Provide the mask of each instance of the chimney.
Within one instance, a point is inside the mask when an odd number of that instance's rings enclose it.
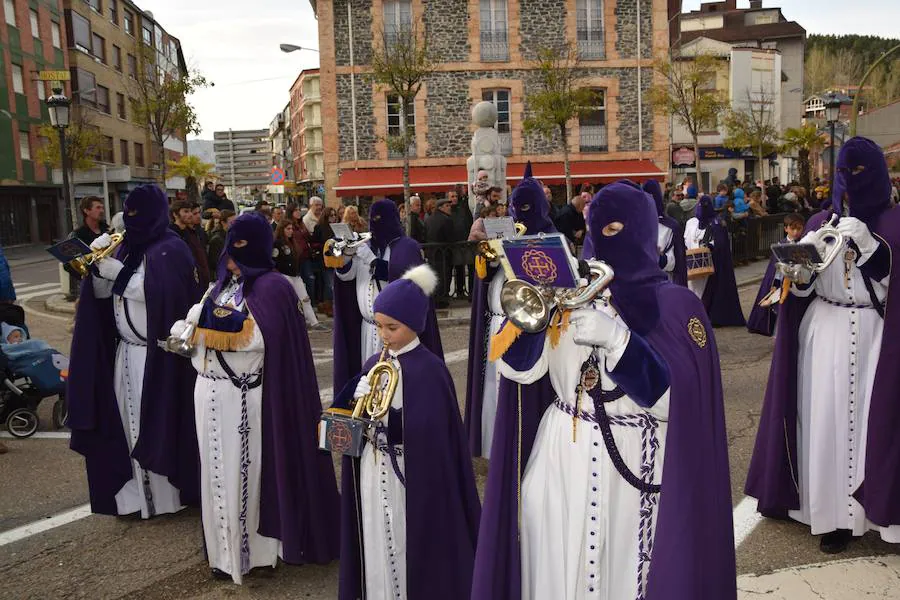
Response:
[[[737,9],[737,0],[725,0],[725,10],[728,11],[732,11]]]
[[[762,7],[762,0],[750,0],[750,9],[761,9]]]

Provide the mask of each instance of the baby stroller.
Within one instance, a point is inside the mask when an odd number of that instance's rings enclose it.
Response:
[[[53,411],[53,426],[58,429],[64,425],[67,409],[65,394],[65,379],[68,367],[68,358],[55,350],[47,348],[21,355],[8,355],[0,350],[0,376],[2,380],[0,387],[0,423],[5,423],[7,429],[12,436],[19,438],[27,438],[34,434],[39,428],[38,406],[45,397],[58,396]],[[27,335],[28,331],[24,317],[24,310],[20,305],[0,303],[0,322],[22,328]]]

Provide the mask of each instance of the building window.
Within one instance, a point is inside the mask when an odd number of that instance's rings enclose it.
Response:
[[[608,136],[606,120],[606,91],[602,89],[594,89],[594,102],[589,108],[589,113],[579,118],[580,140],[580,151],[585,153],[592,152],[608,152]]]
[[[134,145],[134,155],[135,165],[139,167],[145,167],[144,158],[144,148],[142,144],[135,142]]]
[[[401,136],[400,101],[399,97],[395,95],[388,95],[387,99],[388,137],[395,137]],[[415,112],[414,103],[411,98],[407,103],[405,110],[406,114],[406,126],[407,132],[414,140],[415,130]],[[392,148],[389,152],[389,158],[402,158],[403,152]],[[407,151],[408,155],[415,155],[415,148],[414,141],[411,141]]]
[[[74,11],[70,11],[71,20],[70,42],[77,48],[89,53],[91,52],[91,29],[89,20]]]
[[[117,116],[123,120],[127,119],[126,107],[125,96],[120,93],[116,93],[117,101]]]
[[[117,0],[109,0],[108,8],[109,10],[109,16],[110,20],[113,24],[118,25],[119,20],[118,15],[118,4]]]
[[[16,25],[16,21],[15,8],[13,0],[4,0],[4,6],[5,20],[8,25],[15,27]]]
[[[60,27],[59,23],[55,22],[51,22],[51,29],[52,43],[55,48],[61,49],[61,36]]]
[[[124,140],[120,140],[120,163],[124,165],[129,165],[129,145],[128,141],[123,139]]]
[[[110,112],[109,89],[106,87],[98,84],[97,89],[97,108],[101,111],[107,114],[111,114]]]
[[[149,46],[153,47],[153,34],[152,29],[146,26],[142,26],[142,37],[143,43]]]
[[[114,45],[112,47],[112,63],[115,69],[121,73],[122,71],[122,67],[121,50],[118,46]]]
[[[508,36],[507,5],[506,0],[480,0],[480,13],[481,21],[480,25],[481,57],[482,61],[505,61],[509,60],[508,43]]]
[[[128,74],[131,78],[136,79],[137,75],[137,61],[135,56],[129,53],[127,57],[128,65]]]
[[[383,17],[384,21],[384,40],[385,46],[390,46],[396,44],[401,38],[401,34],[408,34],[411,29],[411,0],[386,0],[383,5],[384,13]]]
[[[99,149],[99,161],[106,163],[114,163],[114,140],[112,137],[103,135],[102,138],[102,143]]]
[[[37,11],[31,8],[30,13],[30,23],[32,35],[33,37],[38,38],[40,37],[39,28],[39,16]]]
[[[173,61],[177,60],[177,43],[173,40],[169,40],[168,46],[169,50],[169,59]]]
[[[102,62],[106,64],[105,42],[104,38],[96,34],[92,34],[92,54]]]
[[[42,101],[46,99],[46,90],[44,81],[37,80],[35,81],[38,99]]]
[[[19,144],[20,158],[23,160],[31,160],[31,149],[29,137],[29,133],[26,131],[19,131]]]
[[[86,0],[89,6],[97,13],[102,14],[102,7],[101,0]]]
[[[23,72],[21,66],[16,64],[12,64],[12,74],[13,88],[14,92],[20,94],[24,94]]]
[[[602,59],[605,55],[603,24],[603,0],[577,0],[577,41],[579,57],[585,59]]]
[[[508,156],[512,154],[512,143],[510,113],[510,89],[495,89],[493,90],[483,90],[481,100],[491,102],[497,107],[498,117],[496,125],[500,140],[501,150],[502,154]]]
[[[91,106],[96,106],[97,93],[96,90],[96,80],[94,74],[76,67],[73,79],[73,93],[79,102]]]
[[[134,15],[130,11],[126,10],[123,12],[124,18],[123,20],[125,32],[130,35],[134,36]]]

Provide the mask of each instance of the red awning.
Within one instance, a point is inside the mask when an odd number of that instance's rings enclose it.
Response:
[[[607,183],[626,178],[642,181],[649,179],[664,180],[666,174],[650,160],[622,160],[618,161],[579,161],[570,163],[573,184],[589,183]],[[386,168],[346,169],[340,175],[338,185],[335,189],[338,196],[374,196],[402,194],[402,167]],[[410,168],[410,185],[413,192],[445,192],[457,184],[466,185],[468,177],[465,165]],[[563,162],[533,163],[533,175],[550,185],[564,184],[565,179]],[[520,181],[525,165],[520,163],[510,163],[507,168],[507,182],[513,186]]]

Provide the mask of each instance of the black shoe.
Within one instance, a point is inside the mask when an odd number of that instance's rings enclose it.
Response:
[[[212,568],[211,573],[212,577],[217,580],[230,580],[233,578],[229,574],[217,568]]]
[[[839,529],[823,535],[820,541],[820,550],[825,553],[830,554],[837,554],[843,552],[847,547],[852,538],[852,534],[851,530],[843,529]]]

